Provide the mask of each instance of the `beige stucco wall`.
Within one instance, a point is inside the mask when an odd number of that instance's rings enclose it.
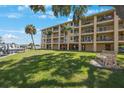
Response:
[[[105,50],[105,44],[101,43],[103,44],[97,44],[97,52],[104,50]],[[113,44],[109,44],[111,45],[111,50],[114,50],[114,45]]]
[[[93,44],[86,44],[86,48],[85,51],[93,51]]]
[[[57,50],[58,48],[58,44],[53,44],[53,49]]]

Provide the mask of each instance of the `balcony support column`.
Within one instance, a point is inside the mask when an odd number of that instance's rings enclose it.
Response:
[[[43,39],[43,31],[41,31],[41,49],[43,49],[44,42]]]
[[[93,41],[93,51],[96,52],[97,50],[96,37],[97,25],[97,16],[94,16],[94,28]]]
[[[45,49],[47,49],[47,36],[45,34]]]
[[[69,50],[69,46],[70,38],[70,31],[68,31],[67,34],[67,50]]]
[[[61,33],[61,26],[59,25],[58,37],[58,50],[60,50],[60,45]]]
[[[53,27],[52,29],[51,40],[51,48],[53,51]]]
[[[117,54],[118,52],[118,28],[119,24],[118,19],[118,15],[117,17],[115,10],[114,12],[114,50]]]
[[[79,21],[79,45],[78,48],[79,46],[78,50],[81,51],[81,18]]]

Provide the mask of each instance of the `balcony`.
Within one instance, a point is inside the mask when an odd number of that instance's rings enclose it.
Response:
[[[95,21],[93,20],[88,20],[86,21],[82,21],[82,25],[86,25],[91,24]]]
[[[64,40],[61,40],[60,43],[64,43]]]
[[[58,40],[53,40],[53,43],[58,43]]]
[[[58,34],[53,34],[53,37],[58,37]]]
[[[79,36],[79,32],[74,32],[73,35],[75,36]]]
[[[108,37],[102,38],[98,38],[97,36],[97,41],[105,41],[103,42],[108,41],[113,41],[113,39]]]
[[[79,24],[74,24],[74,27],[79,27]]]
[[[122,29],[124,29],[124,24],[119,24],[119,30]]]
[[[65,34],[61,34],[61,37],[65,36],[63,35]]]
[[[54,29],[53,27],[53,32],[58,32],[59,30],[58,26],[57,28],[56,26]]]
[[[51,37],[51,35],[47,35],[47,39],[50,39]]]
[[[81,42],[86,43],[92,43],[93,41],[93,39],[81,39]]]
[[[111,15],[104,15],[106,16],[102,16],[97,18],[97,22],[100,22],[110,20],[114,19],[115,18]]]
[[[81,31],[82,35],[84,33],[90,33],[94,32],[94,29],[92,28],[86,28]]]
[[[45,38],[45,36],[42,36],[42,38]]]
[[[61,40],[60,43],[67,43],[67,40]]]
[[[45,42],[47,43],[51,43],[51,39],[50,41]]]
[[[114,27],[112,26],[102,26],[104,27],[99,27],[97,28],[97,32],[103,32],[107,31],[114,30]]]
[[[119,40],[124,40],[124,35],[120,36],[119,35]]]
[[[78,39],[74,39],[73,42],[79,42],[79,40]]]

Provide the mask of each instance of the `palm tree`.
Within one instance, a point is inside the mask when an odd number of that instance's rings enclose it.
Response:
[[[59,17],[60,16],[64,16],[68,17],[72,12],[73,15],[73,19],[76,20],[81,18],[87,11],[89,6],[85,5],[52,5],[52,11],[54,15],[54,16]],[[34,12],[35,13],[39,12],[44,13],[45,13],[46,10],[44,5],[31,5],[30,7]]]
[[[31,24],[27,25],[25,28],[25,32],[26,34],[30,34],[31,36],[32,42],[35,49],[36,49],[33,36],[34,35],[36,34],[36,30],[35,26],[34,26]]]
[[[50,31],[49,29],[47,32],[47,35],[51,35],[52,33],[51,29]]]
[[[43,5],[30,5],[31,10],[33,10],[33,12],[38,13],[36,12],[41,12],[45,13],[45,6]]]
[[[89,6],[90,7],[89,5],[52,5],[52,9],[54,16],[58,17],[60,16],[64,16],[68,17],[71,13],[73,16],[73,20],[75,20],[80,19],[83,15],[84,17],[84,15],[87,11]],[[122,19],[124,19],[124,5],[105,5],[108,6],[112,6],[115,10],[118,16]],[[45,13],[45,9],[46,10],[44,5],[31,5],[30,7],[35,13],[40,12]]]
[[[66,34],[69,31],[73,30],[73,28],[71,26],[69,26],[66,24],[63,25],[61,31],[64,32],[64,36],[66,40]],[[67,41],[65,40],[65,41]]]

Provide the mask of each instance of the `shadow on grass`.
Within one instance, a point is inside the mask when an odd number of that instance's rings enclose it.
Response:
[[[106,71],[104,74],[101,69],[96,68],[89,64],[89,61],[95,57],[93,56],[82,56],[79,58],[74,58],[75,54],[76,53],[60,53],[56,54],[52,53],[47,53],[49,54],[37,55],[23,58],[22,60],[14,64],[9,65],[8,69],[0,70],[0,87],[40,87],[85,87],[116,87],[118,86],[123,87],[124,85],[124,81],[122,80],[122,83],[117,83],[118,82],[116,81],[124,78],[124,74],[120,72],[116,73],[112,72],[114,73],[109,74],[108,78],[106,79],[104,79],[105,78],[101,75],[106,75]],[[75,74],[81,74],[82,73],[84,68],[88,67],[86,68],[88,68],[87,72],[88,76],[85,80],[75,81],[69,81],[70,79],[74,77]],[[40,72],[50,72],[48,73],[50,77],[46,77],[34,82],[29,82],[29,81],[32,77],[35,74]],[[66,80],[70,82],[64,82],[60,80],[59,81],[56,77],[64,78]],[[9,62],[2,62],[2,66]],[[113,83],[114,78],[115,79],[118,79],[115,81],[114,82],[116,83]],[[98,73],[98,75],[95,75],[95,73]],[[111,83],[113,84],[115,85],[111,85]],[[117,77],[120,76],[122,77]],[[12,61],[11,59],[10,61]],[[103,79],[101,79],[102,77]]]

